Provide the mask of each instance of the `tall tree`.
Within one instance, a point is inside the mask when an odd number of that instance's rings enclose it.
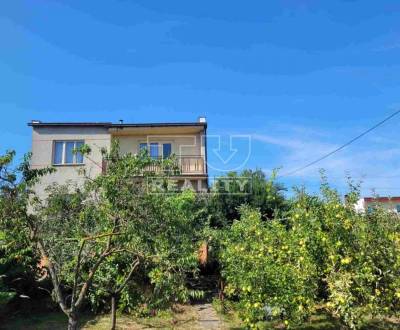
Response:
[[[201,231],[194,220],[192,207],[195,194],[189,193],[172,195],[166,194],[168,187],[168,174],[176,172],[174,159],[162,160],[153,160],[145,154],[135,155],[119,153],[118,146],[114,145],[111,151],[103,153],[108,165],[105,173],[94,179],[88,177],[83,187],[54,185],[47,189],[47,199],[43,201],[36,197],[33,188],[40,178],[53,169],[30,170],[28,157],[15,171],[11,169],[14,152],[0,158],[0,180],[1,230],[18,233],[22,245],[31,246],[48,271],[53,287],[52,296],[68,318],[68,329],[76,329],[82,308],[88,295],[97,296],[105,291],[111,300],[112,319],[111,327],[116,328],[115,310],[119,296],[129,283],[141,264],[145,265],[154,290],[161,296],[161,300],[182,299],[197,293],[186,289],[184,282],[187,272],[195,272],[197,268],[196,249],[196,239]],[[91,152],[87,147],[82,147],[81,152],[87,154]],[[112,277],[103,274],[117,275]]]
[[[213,196],[210,202],[210,213],[212,217],[211,223],[218,227],[226,224],[230,224],[234,219],[240,219],[239,207],[245,204],[257,209],[260,211],[263,219],[270,219],[276,216],[285,210],[286,206],[286,202],[283,193],[285,189],[282,185],[275,182],[275,173],[269,179],[262,170],[244,170],[239,173],[235,172],[231,172],[224,176],[217,178],[212,187]]]

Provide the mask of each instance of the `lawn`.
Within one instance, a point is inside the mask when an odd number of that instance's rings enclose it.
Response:
[[[127,315],[122,315],[117,318],[118,329],[134,330],[145,329],[175,329],[180,330],[187,329],[196,330],[207,329],[200,325],[198,311],[195,306],[187,305],[180,305],[175,307],[173,311],[160,312],[157,316],[149,318],[138,318]],[[44,314],[28,315],[16,317],[10,319],[0,325],[0,329],[9,330],[49,330],[66,329],[67,323],[67,318],[61,313],[52,312]],[[309,322],[297,327],[291,328],[295,330],[328,330],[345,329],[339,323],[323,313],[311,317]],[[81,330],[109,330],[110,319],[108,315],[94,316],[85,315],[82,320],[81,325]],[[220,329],[244,330],[245,328],[235,312],[230,311],[223,313],[219,313],[223,327]],[[369,321],[361,330],[400,329],[400,323],[393,320],[387,320],[385,321]],[[282,323],[267,322],[263,324],[264,329],[284,329]],[[214,306],[217,311],[222,312],[216,302]]]
[[[137,318],[127,315],[122,315],[117,318],[118,329],[131,329],[129,330],[156,328],[159,329],[199,329],[197,322],[197,314],[195,309],[191,306],[179,306],[175,307],[174,311],[167,311],[159,313],[156,317],[146,318]],[[67,325],[67,319],[65,315],[61,313],[54,312],[52,313],[47,313],[14,317],[1,324],[0,329],[9,330],[49,330],[66,329]],[[80,328],[84,330],[108,330],[110,327],[110,318],[108,315],[98,316],[93,316],[85,315],[82,319]]]

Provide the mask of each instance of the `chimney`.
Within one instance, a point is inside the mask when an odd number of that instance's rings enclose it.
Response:
[[[199,117],[198,118],[198,122],[201,123],[206,123],[207,121],[206,122],[206,117],[205,116],[201,116]]]
[[[120,119],[119,122],[121,126],[124,122],[124,120]]]

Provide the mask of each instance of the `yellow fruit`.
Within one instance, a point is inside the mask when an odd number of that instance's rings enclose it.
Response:
[[[351,263],[352,259],[353,258],[347,257],[342,259],[341,260],[341,264],[343,265],[347,265]]]

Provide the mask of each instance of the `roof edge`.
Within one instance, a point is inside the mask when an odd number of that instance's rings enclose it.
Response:
[[[60,123],[54,122],[41,122],[37,121],[35,122],[31,122],[27,124],[28,126],[33,127],[109,127],[113,124],[109,122],[58,122]]]
[[[36,121],[28,123],[28,126],[33,127],[94,127],[117,128],[121,128],[130,127],[134,128],[136,127],[140,128],[151,127],[178,127],[185,126],[183,127],[194,126],[200,126],[207,127],[207,122],[199,122],[167,123],[130,123],[114,124],[110,122],[42,122]]]
[[[192,126],[207,126],[207,123],[199,122],[178,122],[174,123],[135,123],[111,124],[110,127],[113,128],[128,128],[130,127],[135,128],[135,127],[139,128],[144,127],[142,128],[151,127],[180,127],[185,126],[183,127]]]

